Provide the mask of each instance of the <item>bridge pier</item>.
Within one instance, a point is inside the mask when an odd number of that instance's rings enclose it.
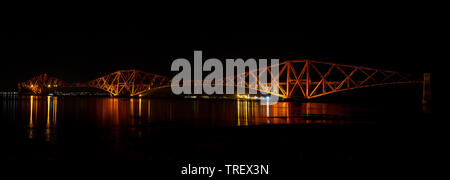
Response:
[[[431,83],[430,81],[431,77],[430,73],[424,73],[423,88],[423,97],[422,102],[423,104],[427,104],[427,103],[431,102]]]

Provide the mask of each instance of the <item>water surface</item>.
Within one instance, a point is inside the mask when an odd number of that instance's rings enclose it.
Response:
[[[7,96],[1,98],[1,122],[6,153],[2,155],[9,159],[131,159],[175,159],[198,158],[217,158],[216,152],[230,154],[222,158],[255,158],[259,159],[294,158],[304,159],[310,157],[328,157],[317,153],[338,145],[351,151],[332,150],[331,158],[353,159],[359,148],[370,148],[380,136],[380,127],[398,120],[405,121],[405,113],[420,112],[420,106],[413,105],[401,107],[394,103],[371,105],[316,102],[280,102],[272,105],[250,100],[172,99],[136,98],[46,96]],[[270,149],[276,146],[287,146],[292,152],[291,157],[280,152],[267,156],[262,152],[245,155],[231,151],[245,147],[249,150],[265,147]],[[411,123],[421,120],[411,119]]]

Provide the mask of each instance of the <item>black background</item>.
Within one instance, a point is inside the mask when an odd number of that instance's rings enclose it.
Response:
[[[55,76],[69,82],[87,81],[117,70],[133,68],[164,75],[171,75],[170,66],[173,60],[180,57],[192,59],[194,50],[203,50],[204,58],[278,58],[282,61],[296,59],[310,59],[414,73],[432,72],[433,83],[443,82],[436,80],[444,74],[445,48],[446,37],[441,12],[437,9],[419,5],[412,7],[404,5],[392,7],[392,3],[371,8],[363,7],[344,9],[335,6],[334,11],[324,9],[301,14],[306,8],[297,6],[293,9],[277,9],[280,11],[261,11],[244,15],[231,9],[223,13],[210,10],[189,10],[198,13],[201,19],[194,17],[186,17],[190,12],[167,16],[176,10],[163,13],[153,13],[146,16],[118,18],[107,13],[98,13],[102,16],[89,16],[73,21],[58,14],[50,14],[54,22],[42,22],[45,18],[28,21],[13,19],[13,24],[4,24],[0,34],[0,74],[1,90],[10,90],[17,87],[17,83],[43,73]],[[44,164],[48,166],[35,164],[29,175],[40,174],[45,168],[62,170],[55,174],[85,178],[90,173],[103,177],[111,177],[111,172],[136,179],[136,175],[152,175],[146,172],[174,175],[178,167],[176,163],[168,162],[136,163],[104,163],[73,162],[65,164]],[[288,171],[292,174],[304,173],[312,167],[301,170],[298,165]],[[22,163],[10,168],[20,171],[23,169]],[[439,96],[439,88],[433,88],[433,97]],[[387,167],[397,166],[386,162],[381,162],[381,166]],[[339,168],[341,165],[324,166],[328,169]],[[386,170],[373,169],[372,174],[377,174]],[[342,174],[353,174],[357,171],[348,170]],[[26,14],[27,20],[36,14]],[[81,17],[82,12],[78,12],[74,18]],[[379,166],[371,161],[369,166]],[[422,129],[422,134],[426,134],[427,129]],[[144,12],[158,9],[154,7]],[[428,150],[433,147],[421,147]],[[219,17],[210,15],[223,14]],[[325,167],[321,164],[314,167]]]
[[[134,18],[106,22],[94,18],[89,20],[69,22],[64,19],[54,22],[37,22],[9,25],[6,32],[0,32],[0,58],[2,62],[0,78],[2,89],[16,88],[18,82],[24,81],[39,74],[46,73],[69,82],[88,81],[120,69],[138,69],[164,75],[174,75],[170,71],[171,61],[180,57],[193,60],[193,50],[202,50],[204,59],[211,58],[218,58],[222,60],[226,58],[277,58],[281,61],[297,59],[309,59],[378,68],[413,73],[434,72],[439,61],[438,55],[444,48],[436,43],[442,40],[440,22],[436,19],[430,19],[415,13],[405,14],[399,13],[391,14],[370,12],[365,14],[347,13],[343,17],[333,13],[308,19],[300,17],[286,20],[282,17],[278,21],[249,21],[245,20],[237,21],[233,20],[227,21],[218,20],[200,21],[193,19],[172,21],[171,19],[155,21],[150,18],[136,22]]]

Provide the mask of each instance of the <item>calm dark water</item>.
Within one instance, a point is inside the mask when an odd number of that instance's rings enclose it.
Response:
[[[183,125],[199,127],[221,127],[244,126],[279,124],[342,124],[371,123],[360,119],[355,122],[354,118],[371,116],[376,111],[368,107],[362,107],[355,105],[345,104],[302,102],[281,102],[271,105],[262,103],[257,100],[213,100],[191,99],[166,99],[132,98],[92,97],[67,97],[45,96],[14,96],[2,100],[2,119],[8,123],[21,124],[29,130],[27,135],[31,140],[41,135],[32,132],[45,129],[47,140],[51,139],[52,133],[46,132],[51,129],[58,128],[60,123],[70,123],[91,125],[97,128],[121,128],[133,130],[143,125],[160,124]]]
[[[177,162],[188,160],[256,160],[269,161],[274,164],[279,163],[313,160],[367,160],[376,161],[382,158],[395,159],[411,153],[416,158],[420,157],[416,151],[421,144],[416,134],[422,125],[430,122],[425,109],[420,103],[420,99],[407,98],[411,101],[397,100],[387,101],[381,100],[374,103],[280,102],[274,105],[260,104],[260,101],[235,100],[169,99],[139,98],[84,97],[18,96],[2,96],[0,103],[2,135],[2,159],[59,159],[72,160],[113,159],[135,159],[172,161]]]

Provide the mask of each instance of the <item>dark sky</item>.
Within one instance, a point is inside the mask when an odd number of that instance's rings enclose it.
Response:
[[[173,60],[180,57],[192,59],[194,50],[203,50],[204,59],[213,57],[221,59],[230,58],[278,58],[282,61],[303,58],[347,64],[351,64],[416,73],[432,71],[436,61],[433,57],[437,50],[430,47],[431,41],[434,37],[432,31],[425,31],[419,26],[428,26],[429,24],[406,22],[399,23],[395,21],[377,23],[362,21],[344,23],[339,21],[328,23],[324,22],[317,25],[306,25],[298,27],[281,28],[274,31],[261,31],[265,28],[241,28],[221,29],[204,27],[199,29],[173,28],[165,28],[149,23],[121,23],[110,25],[88,24],[79,24],[71,26],[54,25],[50,26],[42,25],[38,28],[20,28],[7,32],[0,32],[1,88],[13,88],[20,82],[42,73],[52,75],[69,82],[87,81],[120,69],[138,69],[159,74],[170,75],[170,66]]]

